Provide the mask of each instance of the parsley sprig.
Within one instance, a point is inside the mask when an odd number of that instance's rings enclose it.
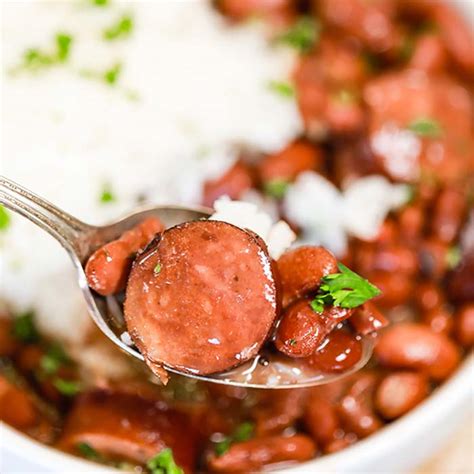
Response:
[[[320,25],[312,18],[308,16],[303,16],[289,29],[278,37],[276,41],[287,45],[297,50],[301,53],[306,53],[310,51],[319,39],[320,31]]]
[[[11,219],[9,212],[6,210],[4,206],[0,205],[0,231],[4,231],[7,230],[10,225]]]
[[[226,437],[221,441],[216,444],[214,449],[217,456],[221,456],[222,455],[229,450],[230,446],[235,442],[241,442],[249,440],[254,434],[255,427],[254,423],[250,422],[244,422],[237,426],[231,435]]]
[[[416,119],[409,123],[407,127],[409,130],[422,137],[433,138],[439,138],[443,134],[443,130],[440,124],[437,120],[430,118],[421,117]]]
[[[322,313],[325,306],[330,305],[345,308],[354,308],[381,294],[381,291],[367,280],[363,278],[351,270],[341,263],[337,264],[341,273],[330,274],[322,278],[322,283],[317,294],[310,304],[312,309],[318,313]]]
[[[128,37],[132,33],[134,25],[132,16],[127,14],[118,19],[118,21],[103,31],[103,38],[108,41],[111,41]]]
[[[149,460],[146,467],[150,470],[151,474],[184,474],[184,470],[175,463],[172,450],[170,448],[166,448],[161,451],[155,456]]]

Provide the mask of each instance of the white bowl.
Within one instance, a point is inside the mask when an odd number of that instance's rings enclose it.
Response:
[[[391,473],[404,472],[415,467],[432,454],[460,427],[461,423],[472,417],[474,394],[474,355],[470,354],[454,375],[425,401],[407,415],[385,427],[377,433],[338,453],[321,457],[309,462],[289,468],[281,472],[287,474],[303,474],[337,472],[338,474],[358,472],[371,473]],[[10,472],[58,472],[71,474],[86,473],[115,473],[119,472],[61,452],[32,440],[16,430],[0,422],[0,472],[5,472],[5,460],[8,460]],[[474,0],[450,0],[457,5],[470,24],[474,24]]]

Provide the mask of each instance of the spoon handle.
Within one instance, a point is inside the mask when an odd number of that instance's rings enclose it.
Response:
[[[0,176],[0,203],[9,209],[25,217],[49,233],[71,254],[77,255],[81,257],[83,253],[82,242],[93,232],[94,228],[80,221],[37,195],[14,182],[4,176]]]

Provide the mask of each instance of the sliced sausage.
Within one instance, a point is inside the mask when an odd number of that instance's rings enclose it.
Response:
[[[194,472],[197,450],[196,433],[184,415],[157,402],[129,394],[104,390],[96,390],[79,396],[66,420],[65,426],[57,445],[61,449],[79,454],[77,446],[84,442],[106,458],[126,460],[144,464],[163,449],[168,447],[172,449],[175,462],[188,473]]]
[[[220,456],[215,455],[211,455],[208,461],[208,467],[212,472],[233,473],[246,473],[255,472],[267,465],[279,462],[292,461],[302,462],[313,458],[316,453],[316,447],[314,442],[308,436],[302,435],[296,435],[291,437],[277,436],[270,436],[233,444],[226,453]]]
[[[375,395],[375,404],[378,411],[385,419],[394,419],[403,415],[412,409],[429,395],[429,383],[427,377],[421,373],[413,372],[394,372],[384,377],[377,389]]]
[[[329,274],[338,273],[337,261],[333,254],[324,248],[315,246],[303,246],[286,252],[277,260],[277,265],[282,287],[282,297],[283,307],[287,305],[311,291],[315,290],[319,287],[321,278]]]
[[[125,305],[125,318],[129,333],[152,369],[162,364],[193,374],[207,374],[224,371],[242,363],[256,355],[269,333],[277,314],[277,302],[276,285],[267,251],[253,234],[227,223],[216,221],[198,221],[182,224],[166,230],[158,241],[136,260],[132,269],[127,287]]]
[[[313,354],[323,341],[326,336],[335,328],[337,324],[350,317],[353,312],[352,309],[341,308],[332,306],[326,307],[321,314],[315,312],[310,305],[311,299],[303,299],[293,304],[284,311],[282,319],[277,329],[275,344],[279,351],[291,357],[308,357]]]
[[[390,368],[417,370],[427,374],[431,378],[436,381],[444,380],[452,373],[459,363],[460,359],[459,349],[449,338],[442,334],[436,333],[421,323],[399,323],[389,328],[380,336],[374,352],[381,365]]]
[[[93,290],[102,295],[108,295],[117,293],[121,291],[125,288],[127,279],[132,263],[133,259],[138,251],[143,250],[146,246],[158,234],[165,229],[160,220],[151,216],[130,230],[125,232],[119,239],[112,241],[95,251],[89,259],[86,265],[85,270],[88,283]]]

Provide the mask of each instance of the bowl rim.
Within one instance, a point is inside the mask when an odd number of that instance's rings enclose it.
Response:
[[[418,432],[424,431],[433,419],[431,415],[434,409],[437,414],[437,418],[441,419],[467,399],[472,399],[474,391],[473,377],[474,371],[474,353],[470,353],[464,360],[455,373],[444,384],[439,387],[423,402],[407,414],[387,425],[378,432],[337,453],[325,455],[300,464],[290,466],[278,472],[286,474],[307,474],[308,467],[317,468],[319,472],[334,472],[339,466],[348,464],[348,459],[366,460],[373,457],[375,451],[379,457],[388,449],[392,451],[396,448],[395,444],[405,442],[404,435],[409,432],[412,437]],[[83,472],[118,473],[117,469],[109,467],[80,458],[35,440],[4,423],[0,421],[0,444],[8,451],[22,457],[28,452],[28,459],[36,459],[38,464],[44,467],[48,467],[54,471]]]

